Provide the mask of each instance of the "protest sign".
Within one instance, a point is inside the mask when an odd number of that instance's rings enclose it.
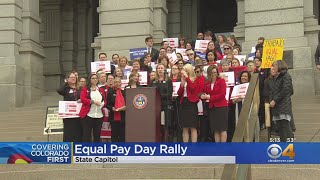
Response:
[[[130,49],[130,58],[131,60],[135,59],[139,59],[144,56],[147,52],[147,48],[132,48],[134,49]]]
[[[176,48],[176,53],[180,53],[182,55],[183,59],[184,60],[188,60],[188,56],[186,54],[186,49],[178,48]]]
[[[246,57],[248,56],[244,55],[234,55],[234,58],[238,59],[240,62],[240,66],[242,66],[246,60]]]
[[[111,73],[111,68],[110,61],[94,61],[96,62],[91,62],[91,71],[94,75],[98,70],[102,70],[106,72],[107,73]]]
[[[249,83],[243,83],[245,84],[241,84],[234,86],[231,96],[230,100],[231,99],[244,98],[247,92],[249,85]]]
[[[229,101],[230,93],[230,87],[227,87],[226,90],[226,96],[225,97],[227,101]]]
[[[171,64],[175,64],[178,60],[177,56],[175,52],[170,53],[172,54],[168,53],[167,52],[168,59],[169,57],[169,61]]]
[[[204,52],[206,51],[208,43],[211,41],[209,40],[196,40],[195,46],[194,50],[195,48],[195,51]]]
[[[264,42],[263,48],[262,63],[261,68],[271,68],[273,62],[278,60],[282,60],[283,56],[284,44],[284,39],[282,38],[278,39],[266,40]]]
[[[75,118],[79,117],[79,113],[82,106],[82,103],[78,103],[77,101],[59,101],[59,117],[64,118]]]
[[[220,75],[223,79],[224,78],[227,85],[228,86],[234,86],[235,84],[235,76],[234,72],[221,72]]]
[[[173,95],[171,96],[178,96],[177,91],[179,90],[181,82],[173,82]]]
[[[163,41],[168,41],[169,42],[169,46],[172,47],[177,48],[179,46],[179,42],[178,38],[163,38]]]
[[[148,76],[148,72],[146,71],[142,71],[138,72],[139,74],[139,79],[140,85],[147,85]]]

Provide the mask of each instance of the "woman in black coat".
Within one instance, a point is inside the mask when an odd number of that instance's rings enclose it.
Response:
[[[270,103],[270,107],[272,107],[272,116],[273,114],[272,120],[276,122],[278,126],[280,135],[280,142],[286,142],[291,139],[288,138],[293,138],[293,133],[290,124],[291,119],[292,121],[292,110],[291,97],[294,93],[293,90],[292,79],[289,73],[287,72],[288,70],[287,66],[283,60],[277,60],[272,65],[272,70],[274,70],[275,75],[271,92]]]
[[[81,125],[80,120],[79,118],[66,118],[68,119],[63,119],[63,141],[66,142],[81,142],[82,140],[82,129]],[[59,94],[64,97],[64,101],[78,101],[80,98],[80,94],[81,90],[77,87],[78,82],[77,81],[77,75],[74,73],[69,73],[66,77],[66,81],[62,87],[58,89],[57,90],[58,94]]]
[[[110,112],[109,113],[109,123],[110,121],[112,131],[111,136],[111,141],[114,142],[125,142],[125,110],[126,106],[124,105],[123,107],[119,108],[115,107],[116,101],[117,92],[121,92],[123,98],[125,98],[125,93],[121,88],[121,79],[117,76],[114,80],[114,88],[109,88],[107,96],[107,108]]]

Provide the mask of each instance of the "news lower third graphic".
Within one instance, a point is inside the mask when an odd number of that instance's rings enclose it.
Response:
[[[0,164],[71,164],[71,147],[72,149],[71,143],[60,143],[62,142],[52,143],[39,142],[31,143],[17,143],[11,142],[13,143],[0,143]]]
[[[28,143],[12,142],[4,142],[0,144],[0,164],[80,164],[101,164],[105,163],[130,164],[213,164],[320,164],[320,157],[316,155],[320,150],[320,143],[73,143],[51,142],[32,142]]]

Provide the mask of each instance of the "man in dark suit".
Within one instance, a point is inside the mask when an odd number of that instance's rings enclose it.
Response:
[[[102,52],[103,53],[99,53],[99,60],[102,61],[107,61],[107,57],[106,53]],[[111,63],[110,62],[111,70],[111,74],[114,74],[115,68],[115,66]]]
[[[147,49],[147,53],[150,53],[152,58],[152,62],[156,62],[159,56],[159,51],[157,49],[153,48],[153,39],[150,35],[150,37],[147,37],[145,40],[146,45]]]

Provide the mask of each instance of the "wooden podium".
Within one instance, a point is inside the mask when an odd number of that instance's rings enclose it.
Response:
[[[126,112],[125,135],[125,142],[161,142],[161,102],[160,95],[157,91],[155,87],[142,87],[140,88],[134,88],[126,89]]]

